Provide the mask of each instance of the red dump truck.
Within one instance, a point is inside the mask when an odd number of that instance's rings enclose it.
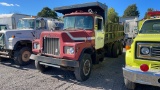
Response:
[[[40,38],[33,41],[32,46],[33,46],[32,50],[34,54],[31,55],[30,59],[31,59],[35,60],[35,64],[36,68],[42,72],[46,71],[48,66],[58,66],[64,69],[70,70],[74,71],[75,76],[77,80],[82,81],[83,81],[87,80],[90,76],[92,70],[92,66],[93,64],[97,64],[101,61],[103,61],[105,55],[108,55],[114,57],[118,57],[118,55],[122,54],[123,47],[122,44],[121,39],[122,41],[124,35],[123,31],[123,26],[118,24],[111,24],[107,23],[107,9],[108,9],[106,5],[99,2],[92,2],[90,3],[80,4],[55,8],[54,10],[60,13],[64,14],[64,29],[62,30],[46,31],[42,32]]]

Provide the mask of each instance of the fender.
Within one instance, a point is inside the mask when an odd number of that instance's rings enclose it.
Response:
[[[78,59],[79,62],[81,60],[84,53],[88,50],[89,52],[86,53],[92,54],[94,52],[94,48],[92,47],[86,47],[88,48],[84,48],[81,53]]]
[[[16,50],[19,44],[24,43],[32,43],[32,41],[28,40],[20,40],[22,41],[18,41],[14,46],[13,50]]]

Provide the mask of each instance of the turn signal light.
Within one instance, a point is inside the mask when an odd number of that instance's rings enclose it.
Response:
[[[12,38],[15,38],[15,35],[12,35]]]
[[[126,50],[129,50],[131,47],[127,45],[125,47]]]
[[[147,72],[149,70],[149,66],[146,64],[142,64],[140,67],[140,68],[143,72]]]

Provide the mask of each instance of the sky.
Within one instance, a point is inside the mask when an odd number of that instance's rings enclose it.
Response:
[[[99,2],[104,3],[109,7],[107,8],[114,8],[116,12],[117,12],[119,16],[122,16],[124,12],[124,11],[129,5],[136,4],[140,13],[140,15],[139,19],[141,19],[145,16],[144,15],[148,8],[152,8],[156,10],[160,10],[160,0],[0,0],[0,14],[1,14],[18,13],[31,15],[35,15],[43,9],[43,7],[48,7],[52,9],[56,7],[65,6],[76,4],[79,4],[83,3],[99,1]],[[61,16],[63,15],[59,14],[57,15]]]

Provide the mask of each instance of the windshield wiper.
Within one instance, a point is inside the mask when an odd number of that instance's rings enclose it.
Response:
[[[74,27],[67,27],[69,28],[65,28],[62,30],[73,29],[74,29]]]
[[[78,28],[75,29],[85,30],[87,29],[83,28],[78,27]]]

